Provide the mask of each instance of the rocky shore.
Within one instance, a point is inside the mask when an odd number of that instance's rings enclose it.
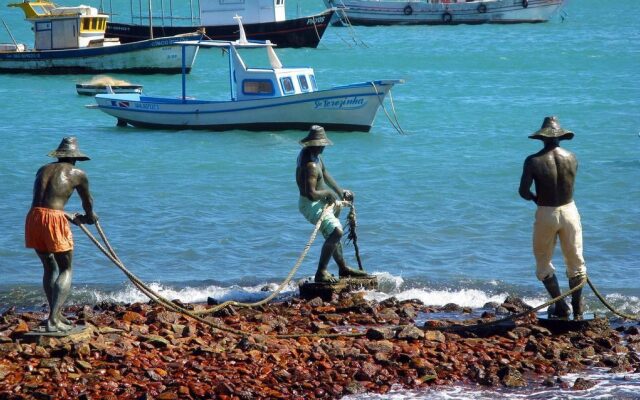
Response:
[[[318,298],[308,301],[294,299],[252,309],[225,309],[207,317],[210,321],[252,334],[245,337],[219,331],[155,304],[139,303],[128,305],[108,304],[68,308],[67,317],[87,327],[86,331],[67,337],[50,337],[25,334],[35,331],[46,315],[42,313],[17,313],[12,310],[1,310],[0,325],[0,399],[183,399],[217,398],[222,399],[337,399],[349,394],[387,392],[392,388],[418,389],[435,385],[474,384],[490,387],[522,387],[558,386],[563,390],[584,390],[596,383],[582,378],[571,383],[557,376],[598,366],[620,373],[640,372],[640,332],[638,324],[612,330],[605,318],[587,323],[561,326],[559,331],[546,327],[533,316],[510,325],[502,325],[482,330],[445,330],[452,321],[430,319],[430,315],[444,311],[463,316],[470,311],[453,305],[430,307],[415,300],[399,301],[392,298],[379,303],[366,301],[360,293],[333,298],[329,303]],[[488,305],[481,318],[460,318],[467,324],[490,321],[502,313],[517,312],[527,305],[509,297],[503,304]],[[357,333],[361,336],[322,337],[334,333]],[[181,304],[188,309],[202,310],[208,306]],[[313,332],[315,336],[279,337]],[[416,319],[428,321],[421,326],[415,326]]]

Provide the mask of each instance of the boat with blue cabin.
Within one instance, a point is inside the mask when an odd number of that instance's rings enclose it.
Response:
[[[185,49],[192,46],[220,48],[228,55],[229,71],[230,99],[220,100],[198,99],[187,95],[186,78],[183,73],[181,96],[175,97],[161,97],[137,94],[100,94],[95,97],[98,109],[116,118],[119,126],[131,125],[138,127],[169,129],[204,129],[217,131],[232,130],[263,130],[267,131],[297,129],[307,130],[312,124],[319,124],[330,130],[355,131],[370,131],[377,112],[383,104],[384,99],[394,85],[404,81],[395,79],[371,81],[338,86],[322,90],[317,87],[314,71],[311,67],[284,68],[270,42],[247,41],[239,16],[235,16],[239,25],[240,39],[236,41],[197,41],[180,43]],[[247,48],[260,48],[266,50],[270,66],[265,68],[247,67],[238,50]]]
[[[99,13],[96,8],[82,5],[75,7],[60,7],[49,1],[26,1],[10,4],[9,7],[18,7],[24,12],[26,20],[31,23],[35,38],[34,48],[30,49],[22,43],[17,43],[10,34],[14,43],[0,46],[0,72],[55,73],[87,73],[110,72],[159,73],[178,73],[183,72],[182,47],[177,43],[201,38],[202,34],[197,32],[176,36],[159,38],[132,43],[123,44],[117,39],[105,37],[108,15]],[[190,47],[185,55],[185,62],[186,73],[190,71],[198,51],[198,47]]]

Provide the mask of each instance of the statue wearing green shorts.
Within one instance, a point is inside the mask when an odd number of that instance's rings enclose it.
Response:
[[[327,137],[323,127],[316,125],[311,127],[309,134],[299,142],[303,147],[297,159],[296,180],[299,190],[299,210],[309,222],[315,225],[320,217],[325,205],[334,203],[339,200],[353,201],[353,193],[347,190],[342,190],[338,184],[327,171],[320,155],[323,151],[325,146],[334,144]],[[363,271],[349,268],[344,260],[342,247],[340,240],[343,235],[343,228],[338,218],[340,210],[338,206],[333,213],[327,213],[323,218],[320,229],[325,239],[322,249],[317,271],[315,275],[315,282],[323,282],[334,283],[338,280],[327,271],[328,262],[332,256],[339,268],[339,277],[360,277],[369,276]]]

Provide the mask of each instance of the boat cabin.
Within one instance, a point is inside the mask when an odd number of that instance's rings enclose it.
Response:
[[[232,100],[244,100],[274,97],[281,97],[308,92],[318,91],[313,69],[308,67],[292,68],[284,68],[271,46],[266,47],[270,63],[270,68],[248,68],[243,61],[235,47],[231,45],[230,52]]]
[[[199,0],[200,16],[200,24],[205,26],[210,25],[229,25],[229,21],[237,14],[242,15],[244,23],[257,23],[285,21],[285,0]]]
[[[104,14],[99,14],[96,8],[88,6],[66,7],[59,7],[48,1],[25,1],[18,3],[9,4],[8,7],[18,7],[24,12],[26,20],[32,22],[35,35],[35,42],[34,46],[36,50],[48,50],[69,49],[119,44],[118,40],[104,38],[108,16]]]

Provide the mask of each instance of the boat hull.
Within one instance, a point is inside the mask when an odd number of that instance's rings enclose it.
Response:
[[[133,43],[115,45],[109,46],[62,50],[53,50],[14,52],[0,52],[0,72],[46,73],[51,74],[89,73],[116,72],[139,73],[180,73],[182,69],[181,46],[175,43],[182,41],[199,39],[201,35],[187,35],[176,37],[167,37]],[[198,51],[198,46],[186,46],[185,62],[186,72],[190,71]]]
[[[319,124],[330,130],[357,131],[368,132],[373,124],[378,108],[382,105],[385,96],[395,84],[402,81],[387,80],[360,83],[320,91],[266,99],[235,101],[207,101],[192,99],[150,97],[137,95],[96,95],[98,109],[117,118],[119,125],[128,124],[139,127],[180,130],[187,129],[203,129],[215,131],[236,130],[259,130],[270,131],[294,129],[308,129],[310,125]]]
[[[248,40],[269,40],[280,48],[287,47],[317,47],[335,11],[331,9],[316,15],[295,19],[273,22],[243,24]],[[123,43],[149,39],[149,26],[131,24],[107,22],[106,37],[117,37]],[[236,40],[238,36],[238,24],[219,26],[204,26],[206,36],[214,40]],[[191,26],[153,26],[154,37],[167,36],[191,32],[199,28]]]
[[[327,6],[334,6],[338,8],[333,24],[338,25],[350,24],[355,25],[435,25],[482,24],[488,23],[495,24],[534,23],[547,22],[562,7],[564,0],[492,0],[482,1],[478,0],[461,3],[427,3],[423,1],[384,1],[362,0],[324,0]]]

